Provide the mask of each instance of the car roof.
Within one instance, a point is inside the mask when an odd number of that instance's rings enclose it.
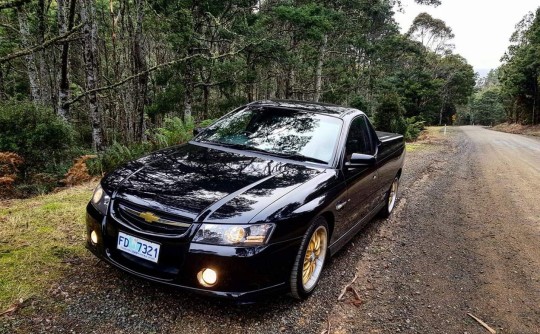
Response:
[[[360,110],[356,109],[332,104],[308,101],[290,100],[281,100],[272,99],[266,100],[255,101],[247,105],[250,106],[271,107],[293,109],[310,112],[330,115],[335,116],[342,118],[346,116],[351,114],[362,113]]]

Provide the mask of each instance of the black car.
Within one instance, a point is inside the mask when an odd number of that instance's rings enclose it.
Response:
[[[197,129],[195,137],[189,143],[161,150],[129,163],[105,176],[96,190],[87,208],[87,246],[94,254],[120,269],[147,279],[210,295],[240,299],[249,299],[278,290],[289,290],[295,298],[306,298],[315,288],[327,257],[335,253],[378,213],[388,216],[394,207],[405,154],[403,136],[395,134],[376,132],[363,112],[355,109],[325,104],[294,101],[258,101],[236,109],[204,129]]]

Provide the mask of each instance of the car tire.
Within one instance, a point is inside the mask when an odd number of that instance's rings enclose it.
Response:
[[[291,274],[290,283],[291,294],[294,298],[302,300],[307,298],[315,289],[320,278],[328,252],[329,232],[326,220],[322,217],[318,217],[307,230],[304,236],[298,253],[295,260]]]
[[[399,180],[400,182],[399,176],[396,176],[393,181],[389,189],[386,194],[385,199],[385,204],[383,208],[381,209],[380,214],[381,217],[385,218],[389,217],[395,207],[395,206],[397,199],[397,195],[399,187]]]

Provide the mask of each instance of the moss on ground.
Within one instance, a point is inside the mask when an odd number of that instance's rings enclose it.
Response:
[[[445,137],[454,135],[458,131],[456,127],[448,126],[446,129],[446,135],[444,132],[444,126],[431,126],[424,129],[416,141],[406,144],[406,152],[413,152],[428,149],[434,145],[441,144],[445,142]]]
[[[55,280],[59,278],[62,273],[62,269],[69,265],[68,263],[81,256],[87,256],[84,246],[84,227],[85,207],[91,195],[95,182],[71,188],[54,193],[27,199],[1,201],[0,207],[0,312],[21,298],[26,299],[34,295],[40,294],[48,289]]]

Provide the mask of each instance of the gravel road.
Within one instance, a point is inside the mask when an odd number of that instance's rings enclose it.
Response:
[[[0,319],[0,333],[55,332],[108,333],[324,333],[489,333],[466,313],[471,313],[484,321],[499,333],[540,333],[540,140],[473,127],[451,129],[449,134],[426,148],[408,154],[397,207],[391,218],[375,220],[335,257],[329,262],[316,292],[307,301],[298,302],[286,296],[277,296],[253,305],[237,305],[229,302],[201,297],[131,277],[88,256],[80,259],[50,290],[46,296],[34,298],[15,314]],[[346,286],[350,287],[339,302],[338,297]]]

